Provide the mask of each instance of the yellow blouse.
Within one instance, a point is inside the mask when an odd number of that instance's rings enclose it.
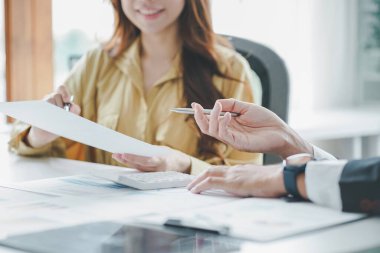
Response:
[[[191,174],[197,174],[212,164],[224,164],[231,165],[241,163],[262,163],[262,155],[238,151],[223,144],[219,144],[224,154],[224,159],[216,157],[205,159],[198,153],[197,146],[199,137],[194,120],[185,120],[187,116],[170,112],[170,108],[187,106],[183,96],[183,85],[180,67],[180,56],[175,57],[172,67],[163,77],[158,80],[148,93],[144,94],[142,73],[140,59],[140,43],[138,39],[119,57],[115,59],[110,58],[105,51],[100,48],[94,49],[86,54],[71,73],[65,83],[69,90],[75,97],[75,101],[81,108],[81,116],[124,134],[155,145],[165,145],[183,152],[192,157]],[[107,164],[123,166],[111,158],[111,153],[80,144],[60,137],[52,143],[40,148],[31,148],[22,141],[30,126],[19,122],[14,125],[9,144],[11,150],[21,155],[28,155],[33,156],[44,155],[69,158]],[[216,86],[226,98],[232,97],[244,101],[253,102],[251,70],[244,58],[234,51],[218,45],[217,49],[219,65],[221,72],[241,81],[241,83],[214,76],[213,81]],[[100,135],[93,138],[102,138]]]

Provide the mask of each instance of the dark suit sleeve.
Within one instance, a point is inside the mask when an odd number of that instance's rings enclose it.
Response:
[[[343,207],[343,211],[352,212],[361,212],[373,214],[380,214],[380,158],[369,158],[371,159],[354,160],[347,163],[343,169],[339,183]]]

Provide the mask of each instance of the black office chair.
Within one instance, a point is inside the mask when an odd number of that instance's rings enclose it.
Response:
[[[288,116],[289,94],[289,79],[286,67],[283,61],[274,51],[263,45],[244,39],[232,36],[226,36],[239,53],[246,58],[249,63],[252,70],[259,76],[262,87],[262,105],[274,112],[283,120],[287,123]],[[266,155],[264,157],[264,164],[272,164],[281,161],[281,159],[273,155]]]

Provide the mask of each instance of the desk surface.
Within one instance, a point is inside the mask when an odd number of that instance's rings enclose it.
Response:
[[[363,106],[358,107],[335,109],[307,113],[294,112],[289,119],[289,125],[295,129],[302,136],[307,139],[312,141],[319,140],[337,139],[367,136],[376,136],[380,134],[380,116],[379,112],[380,108],[379,106]]]
[[[380,242],[379,238],[380,230],[380,217],[375,217],[331,228],[313,232],[268,243],[262,243],[250,242],[243,246],[241,252],[254,252],[254,250],[259,250],[259,252],[283,252],[285,248],[287,252],[349,252],[358,251],[376,248],[380,249]],[[94,164],[63,159],[45,158],[34,159],[16,156],[8,153],[6,146],[7,137],[0,133],[0,155],[1,159],[0,178],[0,183],[5,183],[20,182],[39,179],[63,176],[78,174],[93,168]],[[17,251],[0,248],[0,252],[15,252]]]

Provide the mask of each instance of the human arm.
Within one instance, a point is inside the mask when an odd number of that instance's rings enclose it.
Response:
[[[304,199],[308,199],[316,204],[342,211],[380,214],[380,158],[374,158],[370,159],[350,161],[341,160],[311,161],[307,163],[305,172],[297,176],[297,187],[300,194]],[[227,167],[214,167],[204,172],[188,185],[188,189],[194,193],[200,193],[212,189],[222,189],[238,196],[247,197],[251,196],[260,197],[279,197],[287,195],[284,183],[284,176],[280,165],[263,166],[251,165],[241,165],[229,168]]]
[[[190,174],[191,160],[190,156],[186,154],[176,150],[163,146],[161,147],[167,150],[167,154],[161,156],[149,157],[130,154],[124,153],[115,153],[111,157],[120,163],[139,170],[144,172],[167,171],[176,171]]]
[[[129,154],[113,154],[112,158],[121,164],[130,167],[135,168],[141,171],[147,172],[162,171],[172,170],[190,174],[194,175],[198,175],[207,169],[211,166],[213,162],[219,163],[221,158],[213,158],[202,160],[179,151],[169,148],[170,147],[160,146],[169,150],[169,154],[164,156],[150,157],[141,156]],[[247,161],[250,160],[259,164],[261,161],[261,154],[250,154],[245,152],[241,152],[233,150],[231,155],[230,155],[222,162],[230,164],[238,164],[243,161]],[[242,160],[237,160],[240,158]]]
[[[368,164],[365,160],[355,162],[333,161],[334,157],[316,147],[310,145],[284,123],[275,115],[264,108],[233,100],[222,100],[220,104],[216,103],[212,114],[208,117],[202,114],[201,107],[197,105],[193,106],[196,111],[195,116],[197,123],[203,132],[222,140],[236,147],[250,151],[259,151],[279,154],[284,160],[287,156],[299,153],[308,153],[319,159],[328,159],[332,161],[312,161],[307,164],[305,174],[300,174],[297,178],[297,188],[303,198],[308,199],[317,204],[345,211],[380,213],[380,202],[379,165],[374,161]],[[196,193],[212,188],[214,180],[209,178],[213,178],[213,174],[208,175],[204,174],[189,185],[189,189]],[[242,185],[254,185],[255,180],[261,180],[263,177],[249,178],[250,172],[245,170],[247,183]],[[223,118],[218,116],[221,111],[237,112],[241,115],[233,120],[228,112]],[[215,186],[224,189],[236,189],[227,187],[236,181],[231,180]],[[269,196],[279,191],[269,190]],[[283,175],[277,174],[276,181]],[[245,189],[253,195],[252,189]]]
[[[20,155],[33,156],[50,155],[48,156],[65,157],[64,149],[65,150],[66,143],[58,140],[58,136],[38,128],[22,122],[16,121],[13,125],[11,136],[9,143],[9,147],[11,151]],[[70,101],[70,97],[71,95],[64,86],[60,86],[56,91],[50,94],[43,99],[47,102],[58,106],[63,108],[63,104]],[[71,103],[70,112],[77,114],[81,111],[78,105],[74,103]]]
[[[380,158],[378,157],[366,159],[349,161],[345,164],[339,179],[339,185],[342,203],[342,210],[350,212],[362,212],[374,214],[380,214]]]
[[[29,132],[24,136],[23,141],[28,145],[33,148],[40,148],[52,142],[59,137],[59,136],[41,129],[31,125]],[[45,101],[61,108],[63,108],[65,103],[71,103],[69,111],[79,116],[80,111],[80,107],[76,104],[70,100],[71,94],[65,86],[61,84],[56,91],[48,95],[44,99]]]
[[[24,123],[18,121],[13,124],[13,126],[9,143],[9,147],[11,151],[20,155],[35,156],[40,156],[44,155],[58,157],[65,157],[67,148],[72,146],[73,142],[63,138],[57,138],[57,136],[50,134]],[[83,97],[81,92],[83,84],[89,83],[91,84],[93,80],[88,80],[88,76],[92,76],[89,65],[95,59],[88,54],[86,54],[75,67],[64,82],[64,86],[60,86],[57,90],[46,96],[44,100],[51,100],[50,102],[61,106],[63,102],[69,102],[71,95],[74,95],[74,100],[73,104],[70,108],[70,111],[77,114],[83,109]],[[84,110],[90,110],[87,108],[94,108],[87,103]],[[86,88],[86,94],[90,94],[90,89]]]
[[[342,211],[351,212],[358,212],[374,214],[380,214],[380,158],[373,158],[349,161],[343,160],[310,161],[307,164],[303,182],[306,187],[306,191],[307,195],[302,196],[317,204]]]
[[[274,113],[263,107],[250,103],[243,102],[233,99],[221,99],[216,102],[210,116],[207,116],[202,113],[202,108],[199,104],[193,103],[192,105],[195,111],[195,119],[202,132],[220,140],[232,146],[237,149],[252,152],[274,153],[280,156],[284,159],[291,155],[299,153],[313,153],[313,149],[311,145],[303,139]],[[223,116],[219,116],[221,111],[239,113],[239,117],[231,117],[231,113],[227,113]]]
[[[276,165],[266,166],[250,164],[246,164],[244,165],[237,165],[232,167],[226,166],[214,166],[205,171],[201,174],[188,185],[187,189],[194,193],[200,193],[212,189],[221,189],[236,196],[247,197],[255,196],[256,197],[279,197],[286,194],[282,173],[282,169],[280,165]]]
[[[281,164],[266,166],[260,166],[250,164],[246,165],[230,167],[222,167],[224,173],[213,173],[220,168],[217,167],[211,168],[195,179],[187,188],[194,193],[200,193],[203,191],[214,188],[219,188],[240,196],[271,197],[279,197],[289,194],[285,185],[284,172],[284,168]],[[284,161],[286,165],[297,166],[304,166],[306,172],[299,173],[296,177],[296,187],[300,197],[310,200],[318,204],[328,206],[339,209],[338,203],[340,199],[338,182],[339,176],[346,161],[336,159],[326,152],[317,147],[313,147],[313,155],[308,155],[304,154],[287,157]],[[241,177],[236,177],[237,173]],[[320,161],[312,160],[314,158]]]

